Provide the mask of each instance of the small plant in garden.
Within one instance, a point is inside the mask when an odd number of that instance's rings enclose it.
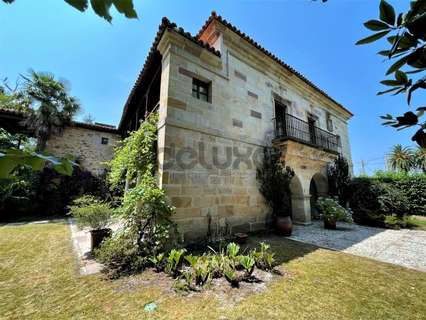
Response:
[[[328,198],[324,197],[320,197],[317,202],[318,209],[319,209],[323,217],[324,222],[326,227],[335,228],[336,221],[340,221],[352,223],[353,222],[352,217],[352,213],[350,209],[346,209],[340,205],[336,199]]]
[[[223,273],[227,281],[234,287],[238,287],[239,283],[239,277],[238,277],[236,272],[233,268],[228,266],[228,267],[225,268]]]
[[[190,255],[186,255],[184,258],[189,265],[189,266],[193,268],[196,264],[198,260],[198,257],[196,256]]]
[[[149,259],[151,261],[155,268],[157,272],[159,272],[163,271],[165,267],[165,263],[166,259],[165,258],[165,254],[163,253],[161,253]]]
[[[233,242],[232,242],[228,244],[227,247],[226,251],[229,258],[230,257],[231,259],[235,259],[237,256],[240,249],[240,246]]]
[[[251,276],[254,270],[255,264],[255,260],[253,257],[244,255],[246,256],[240,256],[240,264],[244,269],[246,278],[252,277]]]
[[[260,251],[254,250],[250,253],[253,258],[255,259],[256,267],[262,270],[266,270],[268,271],[273,269],[273,265],[275,261],[274,254],[275,253],[270,252],[270,245],[267,244],[263,242],[261,242],[260,247]]]
[[[182,261],[182,258],[185,252],[185,249],[172,249],[169,254],[167,258],[167,262],[165,268],[166,273],[167,273],[173,276],[177,276],[178,275],[179,267]]]
[[[212,276],[212,271],[210,263],[208,256],[202,256],[197,259],[197,261],[193,268],[195,276],[195,279],[196,285],[201,286],[205,285],[207,283],[211,280]]]
[[[88,227],[94,230],[99,230],[104,229],[110,224],[111,218],[113,214],[113,210],[109,204],[96,198],[92,196],[83,196],[73,201],[72,205],[69,205],[70,213],[76,220],[79,227]]]

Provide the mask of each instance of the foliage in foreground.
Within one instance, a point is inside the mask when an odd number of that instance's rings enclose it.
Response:
[[[119,13],[125,15],[126,18],[137,18],[137,14],[134,8],[133,4],[133,0],[91,0],[90,4],[95,14],[103,18],[109,22],[113,21],[110,12],[111,6],[113,5]],[[84,12],[88,9],[89,5],[89,0],[63,0],[67,3],[79,11]],[[8,3],[12,3],[16,0],[3,0],[3,2]]]
[[[364,26],[375,33],[357,42],[358,45],[371,43],[380,39],[386,36],[390,46],[387,50],[380,51],[379,54],[386,57],[393,62],[387,71],[385,75],[394,75],[394,79],[387,79],[380,82],[389,88],[378,93],[379,95],[387,93],[399,94],[406,93],[408,105],[411,103],[412,94],[419,89],[426,89],[426,78],[425,74],[426,66],[426,34],[425,30],[426,18],[426,0],[415,0],[410,2],[410,7],[407,12],[396,15],[394,8],[388,2],[381,0],[379,8],[380,12],[379,20],[370,20],[364,23]],[[416,113],[409,111],[402,116],[394,117],[389,114],[381,118],[385,120],[384,125],[389,125],[399,130],[410,127],[416,126],[418,128],[411,140],[417,142],[421,147],[426,148],[426,121],[421,120],[426,110],[426,106],[420,106],[416,109]],[[417,75],[417,78],[408,78],[413,75]],[[402,71],[404,67],[410,69]]]

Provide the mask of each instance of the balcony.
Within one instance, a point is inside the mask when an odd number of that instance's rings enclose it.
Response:
[[[334,153],[340,153],[340,140],[338,136],[328,132],[289,114],[285,114],[285,117],[273,119],[275,126],[275,140],[291,140],[305,144]]]

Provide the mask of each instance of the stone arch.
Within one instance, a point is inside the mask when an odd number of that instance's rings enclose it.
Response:
[[[292,219],[297,222],[304,222],[305,220],[305,196],[303,190],[302,184],[299,178],[296,173],[292,179],[290,185],[291,197]]]
[[[322,173],[316,172],[312,177],[310,181],[309,191],[310,199],[310,208],[311,218],[314,219],[319,219],[319,213],[317,209],[315,204],[319,197],[323,196],[327,196],[328,192],[328,181],[326,177]]]

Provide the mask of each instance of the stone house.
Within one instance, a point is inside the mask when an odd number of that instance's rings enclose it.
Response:
[[[111,160],[113,156],[113,149],[115,144],[122,139],[118,131],[114,126],[98,123],[91,124],[74,121],[66,127],[61,134],[57,135],[51,136],[47,142],[45,151],[59,157],[63,157],[70,156],[77,160],[82,169],[87,170],[96,175],[103,173],[105,168],[104,162]],[[24,133],[31,136],[33,134],[23,127],[22,123],[25,118],[25,114],[21,112],[13,110],[0,108],[0,127],[11,133]]]
[[[137,128],[150,112],[158,109],[160,118],[158,126],[159,134],[158,146],[159,182],[177,208],[174,217],[186,239],[202,237],[215,228],[226,226],[234,231],[263,229],[271,214],[258,190],[256,178],[256,166],[265,146],[276,145],[282,152],[282,161],[297,173],[292,181],[292,218],[299,223],[310,223],[312,214],[311,203],[318,195],[327,193],[326,165],[340,153],[344,155],[351,165],[351,157],[347,123],[353,114],[291,67],[272,54],[228,22],[213,12],[197,36],[193,36],[164,18],[142,70],[127,100],[118,129],[123,135]]]
[[[116,128],[113,126],[97,123],[93,124],[78,122],[73,122],[70,126],[66,127],[61,135],[55,135],[49,138],[46,145],[46,151],[60,157],[64,157],[68,155],[72,155],[83,169],[87,170],[96,175],[103,173],[106,167],[104,163],[111,160],[113,156],[114,147],[117,142],[121,140],[121,136]]]

